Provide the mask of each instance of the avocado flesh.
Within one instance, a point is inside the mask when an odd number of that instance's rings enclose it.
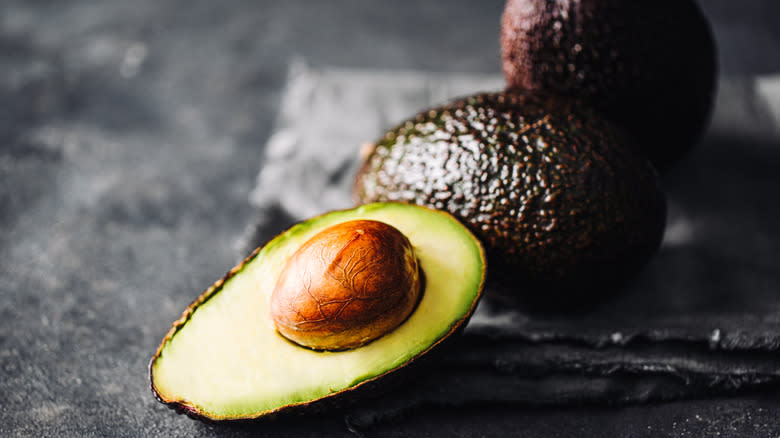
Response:
[[[365,383],[399,369],[428,351],[455,331],[472,312],[481,293],[485,272],[484,255],[479,242],[450,215],[420,207],[388,203],[377,203],[350,210],[329,213],[296,225],[271,241],[209,289],[185,311],[162,342],[150,366],[152,388],[161,401],[184,409],[190,413],[213,420],[248,419],[299,406],[356,389]],[[362,347],[341,352],[317,352],[290,343],[277,332],[269,315],[270,297],[278,275],[290,255],[317,232],[334,224],[357,219],[377,220],[394,226],[411,240],[426,280],[422,298],[408,319],[393,331]]]

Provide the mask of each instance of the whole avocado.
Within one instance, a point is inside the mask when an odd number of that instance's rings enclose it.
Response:
[[[426,111],[390,130],[368,154],[356,177],[353,194],[358,202],[395,201],[417,204],[448,211],[468,227],[485,245],[491,273],[490,280],[495,285],[507,286],[517,298],[531,302],[562,298],[580,300],[613,291],[633,277],[659,247],[665,225],[666,203],[655,169],[623,131],[579,101],[561,96],[510,90],[498,93],[480,94],[456,100],[444,106]]]
[[[697,142],[707,125],[711,109],[716,78],[716,52],[709,24],[694,0],[508,0],[503,13],[500,38],[503,70],[508,86],[512,88],[539,89],[581,97],[633,133],[652,162],[660,168],[666,168],[675,162]]]

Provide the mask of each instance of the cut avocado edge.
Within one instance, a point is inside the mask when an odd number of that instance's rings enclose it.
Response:
[[[333,211],[311,218],[293,226],[253,251],[250,255],[207,289],[186,308],[179,319],[175,321],[161,342],[149,364],[150,387],[157,400],[180,413],[185,413],[191,417],[212,422],[248,421],[266,417],[272,417],[284,412],[306,412],[335,407],[358,398],[361,394],[383,388],[385,381],[393,379],[391,374],[397,375],[408,374],[399,372],[419,362],[433,350],[437,349],[456,332],[463,328],[474,311],[482,295],[486,279],[486,255],[482,244],[453,217],[449,213],[419,206],[389,202],[380,202],[360,206],[350,209]],[[477,257],[479,264],[477,268],[480,273],[477,286],[473,293],[473,297],[463,312],[458,312],[458,317],[451,322],[445,332],[436,336],[432,343],[407,359],[375,374],[371,372],[355,376],[345,388],[334,390],[329,388],[329,393],[309,399],[281,405],[277,407],[239,415],[215,413],[186,398],[167,395],[158,385],[155,376],[156,367],[166,348],[198,310],[215,297],[239,274],[245,271],[252,262],[279,247],[287,240],[296,238],[329,223],[326,217],[335,216],[334,224],[358,216],[371,215],[378,212],[392,212],[393,209],[407,210],[418,209],[426,214],[437,215],[466,233],[468,242]],[[408,323],[407,319],[399,328]],[[449,257],[446,253],[441,257]]]

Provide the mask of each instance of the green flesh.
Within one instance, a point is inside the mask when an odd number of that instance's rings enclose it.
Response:
[[[177,404],[202,416],[215,420],[253,418],[297,404],[305,404],[340,392],[399,368],[440,342],[468,317],[473,310],[481,291],[485,269],[481,246],[467,230],[449,215],[420,207],[397,204],[371,204],[351,210],[334,212],[301,223],[272,240],[254,257],[228,277],[220,289],[218,283],[193,305],[189,320],[188,312],[177,322],[162,344],[151,364],[152,387],[163,402]],[[278,334],[269,315],[270,297],[278,275],[288,257],[302,244],[319,231],[334,224],[357,219],[378,220],[394,226],[410,239],[425,275],[426,287],[420,302],[410,317],[395,330],[360,348],[339,352],[315,352],[290,343]]]

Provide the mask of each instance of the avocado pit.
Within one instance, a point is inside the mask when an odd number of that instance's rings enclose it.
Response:
[[[281,272],[271,296],[270,315],[279,333],[296,344],[316,350],[338,351],[355,348],[366,344],[393,330],[412,313],[421,296],[421,273],[411,243],[399,230],[382,222],[370,220],[353,220],[328,227],[308,240],[289,258]]]

